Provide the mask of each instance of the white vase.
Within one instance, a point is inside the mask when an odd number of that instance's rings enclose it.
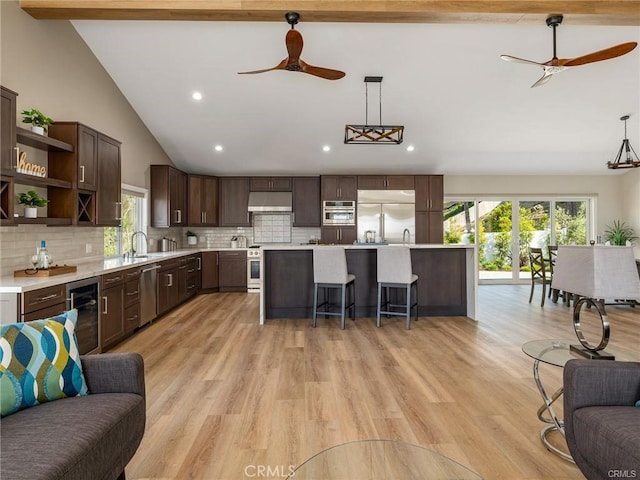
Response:
[[[40,135],[44,135],[45,134],[45,130],[44,127],[40,126],[31,126],[31,131]]]
[[[189,236],[187,237],[188,243],[188,245],[197,245],[197,236]]]
[[[37,207],[24,207],[24,214],[25,218],[37,218]]]

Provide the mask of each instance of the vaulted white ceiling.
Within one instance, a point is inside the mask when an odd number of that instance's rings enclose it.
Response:
[[[363,173],[521,174],[615,174],[604,166],[618,152],[624,132],[620,116],[629,114],[628,133],[632,146],[640,151],[640,48],[619,58],[578,67],[557,74],[546,86],[529,88],[543,74],[540,67],[502,62],[501,53],[543,62],[552,58],[552,30],[544,24],[405,24],[305,23],[303,18],[297,27],[305,41],[301,58],[309,64],[346,71],[345,79],[330,82],[307,74],[279,71],[253,75],[237,75],[241,71],[272,67],[287,56],[284,40],[289,25],[275,22],[75,21],[72,23],[176,165],[187,172],[225,175]],[[365,75],[382,75],[382,123],[406,125],[403,145],[344,145],[345,124],[365,124]],[[624,42],[640,40],[640,27],[564,25],[558,28],[558,55],[562,58],[578,56]],[[369,84],[369,124],[378,123],[378,85]],[[204,97],[199,103],[191,99],[192,91],[200,91]],[[216,144],[224,145],[223,152],[213,151]],[[322,152],[323,145],[331,145],[331,152]]]

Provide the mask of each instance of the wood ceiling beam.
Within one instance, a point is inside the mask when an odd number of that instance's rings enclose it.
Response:
[[[36,19],[152,20],[229,21],[282,21],[286,11],[298,11],[305,22],[419,23],[542,23],[547,15],[553,13],[563,13],[567,24],[610,25],[640,25],[640,0],[618,0],[604,1],[582,0],[549,1],[535,0],[531,1],[477,0],[456,1],[442,0],[361,0],[353,1],[331,0],[225,0],[219,1],[200,0],[20,0],[20,7]]]

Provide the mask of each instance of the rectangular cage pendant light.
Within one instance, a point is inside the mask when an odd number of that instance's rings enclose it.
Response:
[[[631,146],[627,137],[627,125],[626,123],[629,118],[629,115],[625,115],[619,119],[624,122],[624,138],[621,146],[614,161],[607,162],[607,166],[609,169],[632,168],[636,168],[640,166],[640,160],[632,146]]]
[[[345,125],[344,144],[401,144],[403,140],[404,126],[400,125],[382,125],[381,88],[382,76],[367,76],[364,78],[365,86],[365,100],[366,104],[365,115],[365,125]],[[368,125],[368,83],[378,83],[380,91],[379,96],[379,125]]]

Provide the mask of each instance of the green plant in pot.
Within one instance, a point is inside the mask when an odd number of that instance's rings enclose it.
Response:
[[[24,214],[25,218],[37,218],[37,207],[45,207],[48,202],[45,198],[41,196],[34,190],[29,190],[27,193],[23,192],[18,195],[18,203],[24,206]]]
[[[43,135],[46,130],[46,127],[52,123],[53,123],[53,119],[47,116],[37,109],[34,108],[30,110],[24,110],[20,113],[23,115],[23,123],[31,124],[31,130],[35,133]]]
[[[627,242],[631,242],[637,238],[634,234],[634,230],[623,222],[614,219],[613,226],[608,226],[607,224],[604,234],[604,240],[609,241],[611,245],[625,246]]]
[[[196,245],[198,240],[197,237],[197,236],[194,232],[190,231],[187,231],[186,233],[188,245]]]

